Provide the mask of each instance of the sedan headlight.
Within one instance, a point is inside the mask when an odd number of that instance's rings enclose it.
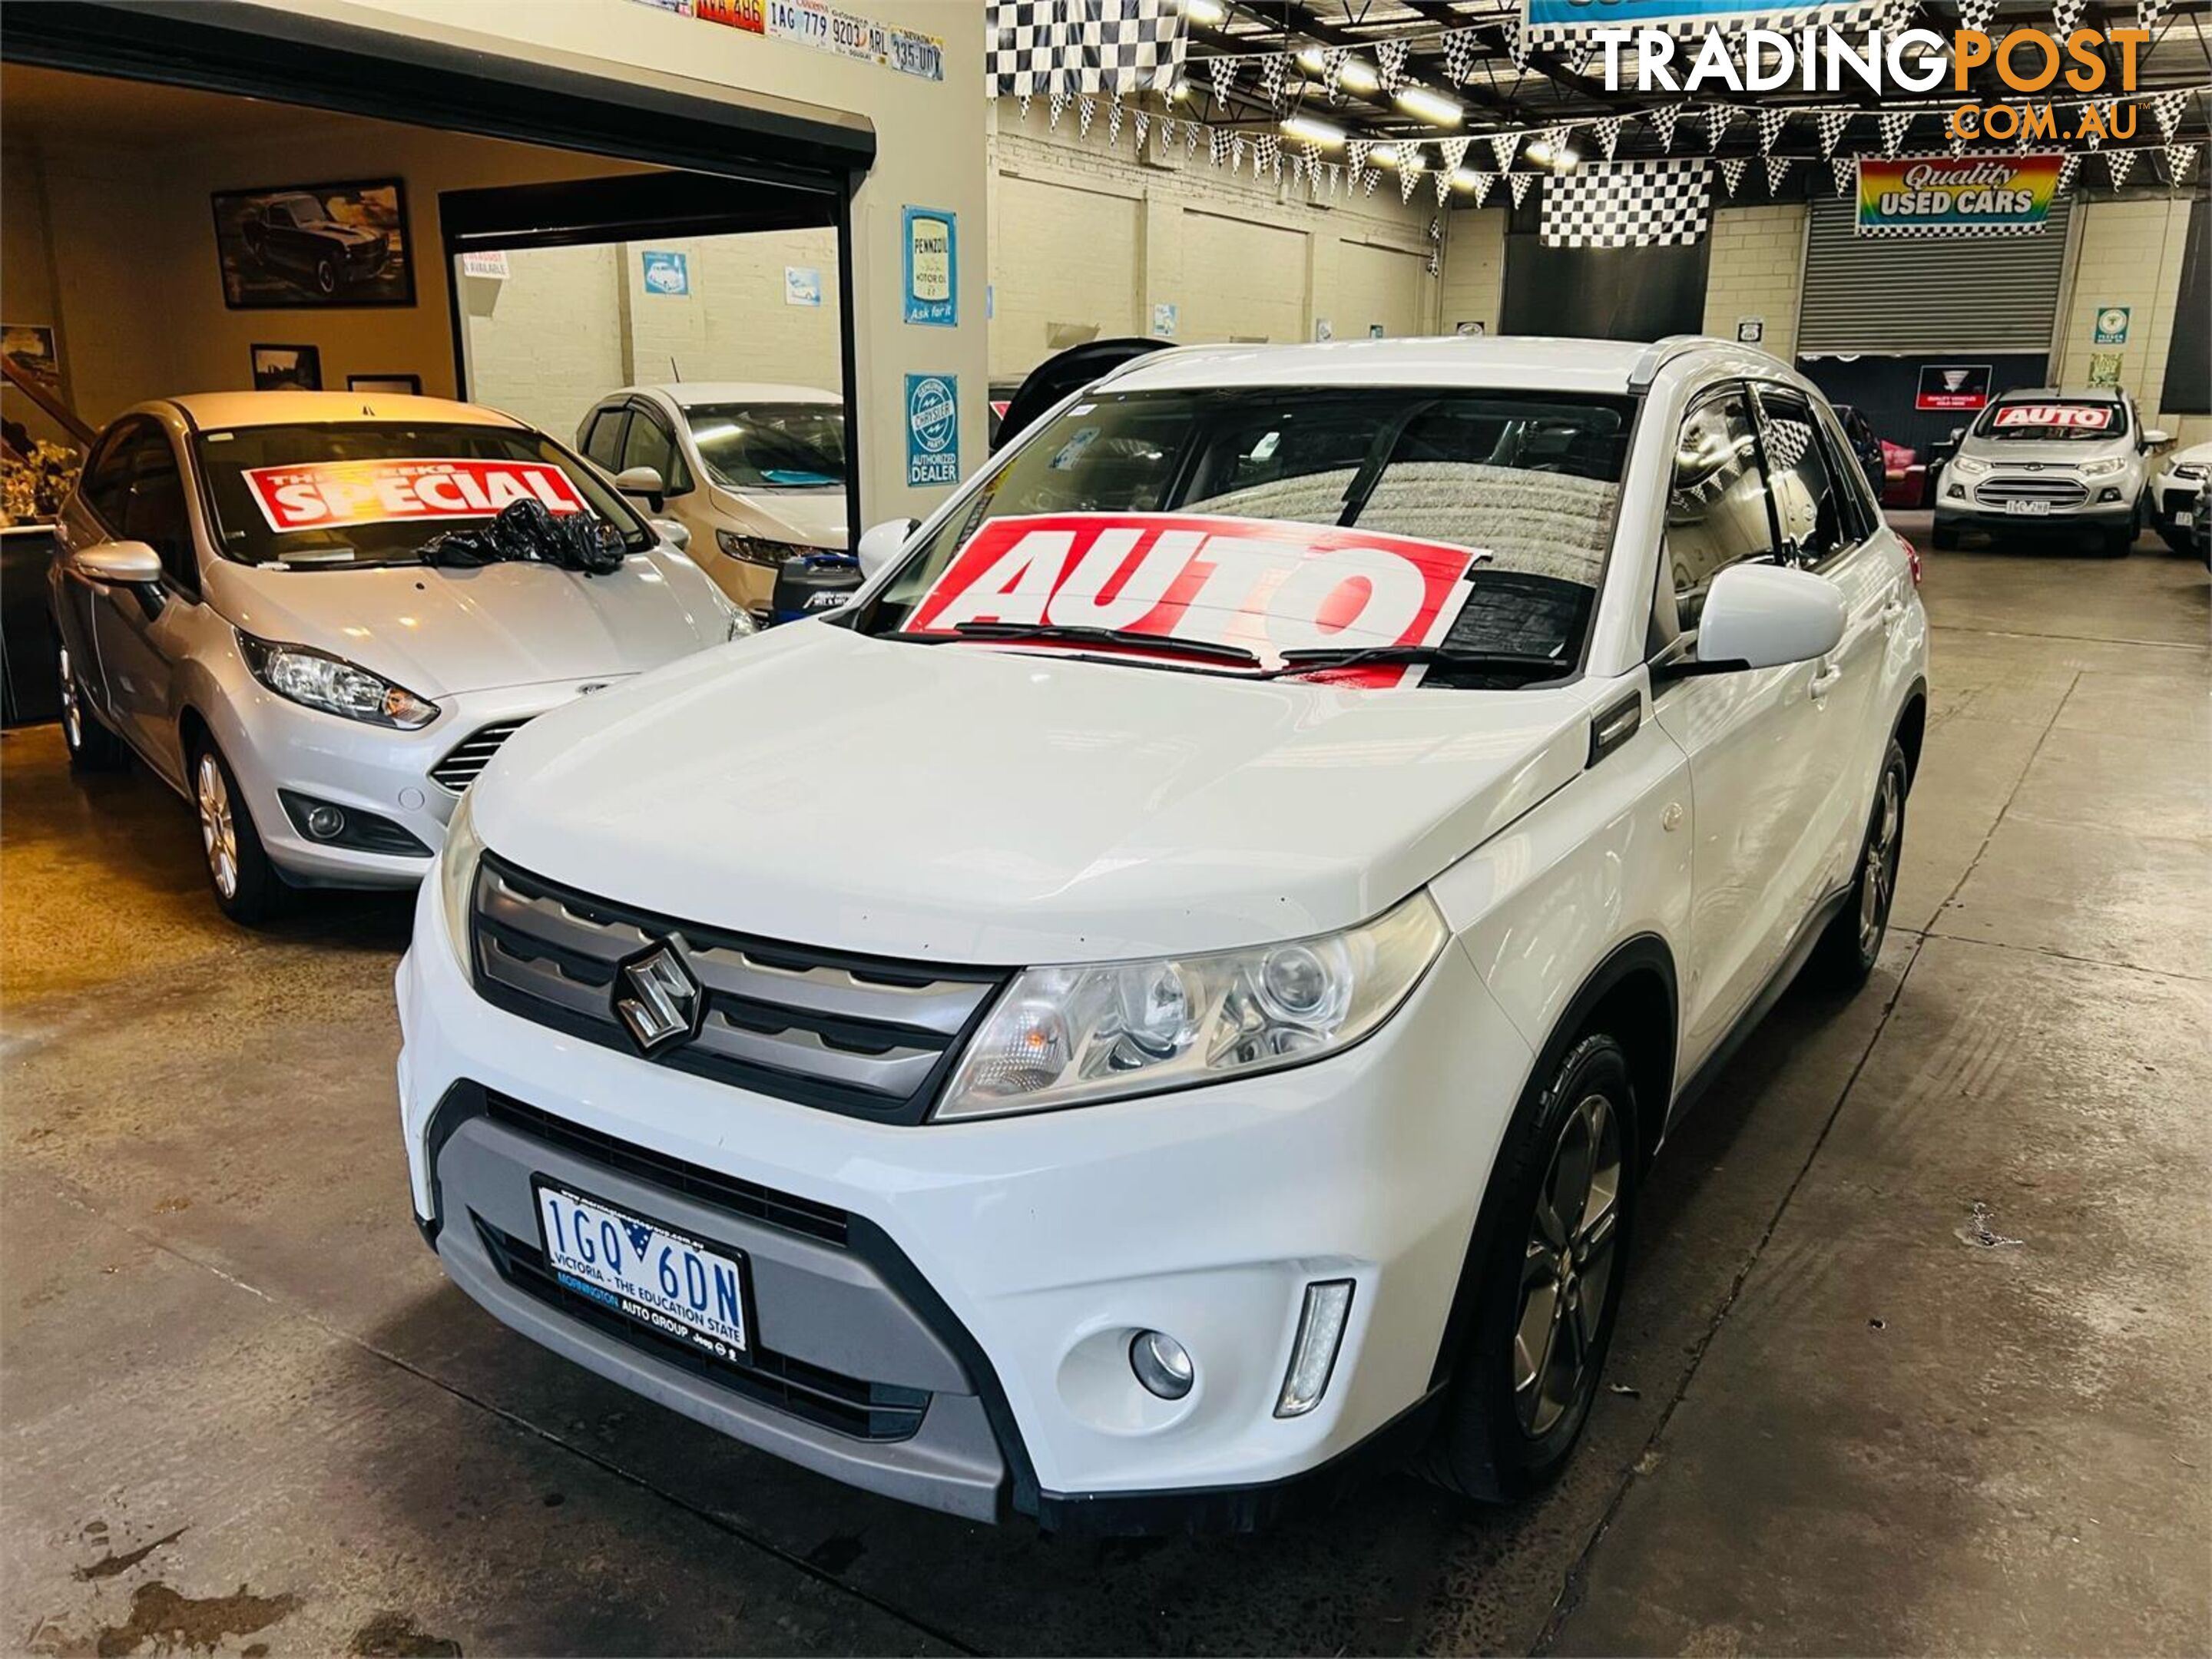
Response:
[[[741,534],[729,530],[717,529],[716,542],[722,552],[732,558],[775,569],[820,550],[815,548]]]
[[[2172,476],[2183,479],[2197,479],[2205,476],[2206,469],[2202,464],[2183,463],[2175,465],[2172,469]]]
[[[2098,477],[2113,476],[2124,471],[2128,464],[2124,459],[2115,457],[2086,461],[2080,465],[2081,475],[2086,477]]]
[[[1960,477],[1973,477],[1979,476],[1990,471],[1993,464],[1986,459],[1966,454],[1960,454],[1954,457],[1950,464],[1954,471]]]
[[[450,822],[437,866],[438,893],[448,935],[464,967],[471,966],[471,918],[473,884],[484,845],[474,830],[470,793],[464,793]]]
[[[263,641],[240,632],[238,636],[242,654],[257,679],[277,695],[310,708],[367,723],[404,730],[418,729],[437,718],[437,705],[371,672],[313,647]]]
[[[1300,1064],[1345,1048],[1373,1031],[1398,1008],[1443,948],[1448,932],[1434,902],[1422,891],[1374,921],[1342,932],[1276,945],[1196,957],[1026,969],[1006,988],[969,1044],[936,1119],[961,1120],[1032,1111],[1168,1090]]]
[[[750,613],[741,609],[732,608],[727,622],[727,640],[732,641],[752,636],[759,631],[759,625]]]

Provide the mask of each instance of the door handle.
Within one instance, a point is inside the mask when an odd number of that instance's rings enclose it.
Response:
[[[1817,702],[1833,690],[1843,677],[1844,670],[1841,665],[1833,663],[1824,664],[1812,680],[1808,687],[1809,696]]]

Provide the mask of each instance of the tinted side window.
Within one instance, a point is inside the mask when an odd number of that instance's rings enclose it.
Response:
[[[198,574],[183,479],[167,436],[157,428],[149,428],[135,437],[129,447],[131,475],[123,500],[119,528],[125,538],[143,541],[157,551],[169,579],[188,591],[198,592]]]
[[[1747,394],[1739,387],[1711,398],[1689,411],[1677,440],[1663,542],[1664,562],[1655,611],[1661,643],[1695,627],[1711,581],[1720,570],[1739,561],[1771,555],[1773,543],[1765,477],[1760,464],[1754,421]]]
[[[111,532],[119,535],[122,507],[130,477],[132,440],[147,424],[142,420],[131,420],[112,428],[88,462],[79,485],[82,500],[98,515]]]
[[[601,410],[594,416],[585,445],[586,453],[590,459],[610,472],[620,471],[624,424],[628,417],[627,409],[618,406]]]
[[[1837,485],[1813,411],[1807,402],[1797,395],[1762,389],[1759,397],[1764,447],[1782,554],[1793,563],[1817,566],[1848,544]]]

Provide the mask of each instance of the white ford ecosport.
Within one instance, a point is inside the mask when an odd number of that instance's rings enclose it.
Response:
[[[1127,365],[1063,402],[917,528],[866,538],[872,577],[847,612],[673,665],[523,727],[464,800],[400,973],[400,1091],[418,1224],[465,1291],[529,1337],[720,1431],[848,1482],[966,1516],[1114,1530],[1249,1526],[1362,1460],[1408,1452],[1468,1494],[1510,1499],[1559,1468],[1589,1413],[1619,1302],[1641,1176],[1678,1112],[1804,963],[1855,987],[1881,946],[1924,717],[1926,635],[1913,551],[1885,526],[1829,407],[1783,363],[1726,343],[1452,339],[1171,349]]]

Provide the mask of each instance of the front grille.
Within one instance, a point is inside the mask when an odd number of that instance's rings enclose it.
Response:
[[[430,769],[429,776],[446,788],[458,795],[474,781],[503,744],[526,722],[526,718],[489,724],[459,743]]]
[[[643,1148],[586,1127],[502,1094],[486,1090],[482,1110],[487,1118],[605,1167],[741,1216],[842,1247],[848,1243],[848,1215],[843,1209],[779,1191]]]
[[[780,1098],[893,1122],[917,1122],[943,1085],[957,1050],[1006,979],[1000,970],[941,969],[769,941],[630,908],[544,880],[487,854],[479,867],[474,896],[473,954],[477,988],[488,1000],[514,1013],[629,1054],[639,1049],[614,1009],[623,964],[672,940],[700,988],[702,1004],[690,1036],[653,1050],[652,1061]]]
[[[2067,476],[2016,476],[1990,477],[1978,487],[1978,500],[1996,506],[2013,501],[2048,502],[2056,507],[2083,505],[2088,498],[2087,486],[2078,478]]]
[[[756,1332],[754,1350],[744,1362],[721,1362],[677,1338],[632,1319],[559,1283],[538,1243],[510,1234],[471,1213],[471,1218],[497,1272],[511,1285],[571,1318],[723,1387],[844,1435],[875,1442],[908,1439],[919,1429],[932,1396],[923,1390],[856,1378],[760,1348]]]

